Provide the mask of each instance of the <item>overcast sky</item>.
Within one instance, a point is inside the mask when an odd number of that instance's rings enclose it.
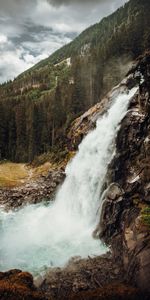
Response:
[[[82,31],[90,25],[100,21],[103,17],[108,15],[124,4],[127,0],[66,0],[0,0],[0,83],[16,77],[20,73],[29,68],[40,60],[45,58],[63,45],[69,42]]]

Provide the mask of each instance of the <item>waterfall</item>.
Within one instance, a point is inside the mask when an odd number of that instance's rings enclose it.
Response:
[[[115,140],[120,122],[125,115],[128,107],[129,102],[137,90],[136,87],[126,93],[119,93],[117,97],[112,97],[112,101],[111,106],[107,113],[97,121],[96,128],[87,135],[79,146],[79,151],[71,162],[67,165],[66,172],[66,179],[57,193],[55,201],[47,206],[43,204],[33,205],[28,206],[18,211],[12,211],[7,213],[1,210],[0,213],[0,270],[2,271],[13,268],[18,268],[30,271],[34,273],[43,271],[45,267],[55,266],[64,266],[71,257],[78,256],[85,257],[96,255],[101,255],[107,251],[106,247],[99,241],[93,239],[92,234],[99,219],[97,212],[100,205],[100,195],[107,171],[108,165],[112,159],[115,151]]]

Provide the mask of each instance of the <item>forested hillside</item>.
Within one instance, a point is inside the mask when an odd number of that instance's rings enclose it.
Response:
[[[125,6],[119,9],[112,15],[104,19],[99,23],[87,29],[78,37],[72,42],[57,51],[47,59],[41,62],[29,70],[17,77],[14,81],[2,84],[0,87],[0,159],[7,159],[19,162],[29,162],[33,160],[35,156],[50,151],[56,151],[63,139],[64,134],[71,121],[101,99],[109,89],[120,81],[128,70],[131,62],[146,50],[150,45],[150,20],[149,16],[150,4],[149,0],[130,0]]]

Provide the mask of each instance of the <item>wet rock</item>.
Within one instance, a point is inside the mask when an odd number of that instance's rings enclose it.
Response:
[[[150,269],[149,263],[150,251],[150,238],[146,228],[137,223],[138,221],[139,223],[139,216],[130,226],[126,231],[124,237],[125,237],[124,252],[124,256],[125,268],[127,272],[126,276],[128,282],[132,280],[132,282],[142,290],[144,291],[150,295],[149,279]]]
[[[116,183],[112,183],[108,188],[105,196],[108,200],[113,201],[122,201],[123,196],[124,192],[120,186],[118,186],[120,185]]]
[[[62,269],[58,268],[54,269],[49,269],[44,276],[42,284],[40,279],[35,282],[40,283],[39,287],[47,297],[51,295],[52,299],[67,299],[65,300],[72,299],[72,297],[77,297],[74,299],[79,299],[85,291],[89,292],[83,297],[88,297],[88,293],[94,298],[95,293],[97,289],[102,288],[102,292],[104,287],[108,284],[112,285],[117,281],[119,286],[123,279],[123,272],[122,265],[119,261],[117,262],[113,259],[110,253],[106,254],[106,255],[99,257],[84,259],[76,259],[71,261],[66,267]],[[113,297],[113,291],[112,294],[110,293]]]
[[[110,243],[110,238],[111,238],[116,234],[122,230],[122,227],[120,227],[120,216],[122,213],[124,209],[124,197],[123,199],[124,192],[122,188],[116,183],[112,183],[107,189],[105,193],[104,192],[104,197],[101,214],[100,222],[96,229],[93,233],[93,235],[96,239],[98,235],[102,240],[104,236],[104,240]]]

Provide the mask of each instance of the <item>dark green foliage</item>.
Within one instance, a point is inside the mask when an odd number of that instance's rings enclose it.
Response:
[[[112,15],[104,19],[99,23],[92,26],[79,35],[74,41],[60,49],[48,58],[42,61],[32,68],[19,76],[13,81],[5,83],[0,86],[0,159],[10,159],[14,161],[32,161],[36,156],[49,151],[53,151],[64,139],[65,131],[70,123],[74,119],[98,101],[116,84],[123,78],[128,69],[130,62],[150,47],[150,1],[144,0],[130,0],[125,6],[119,9]],[[68,66],[65,59],[71,57],[71,66]]]

